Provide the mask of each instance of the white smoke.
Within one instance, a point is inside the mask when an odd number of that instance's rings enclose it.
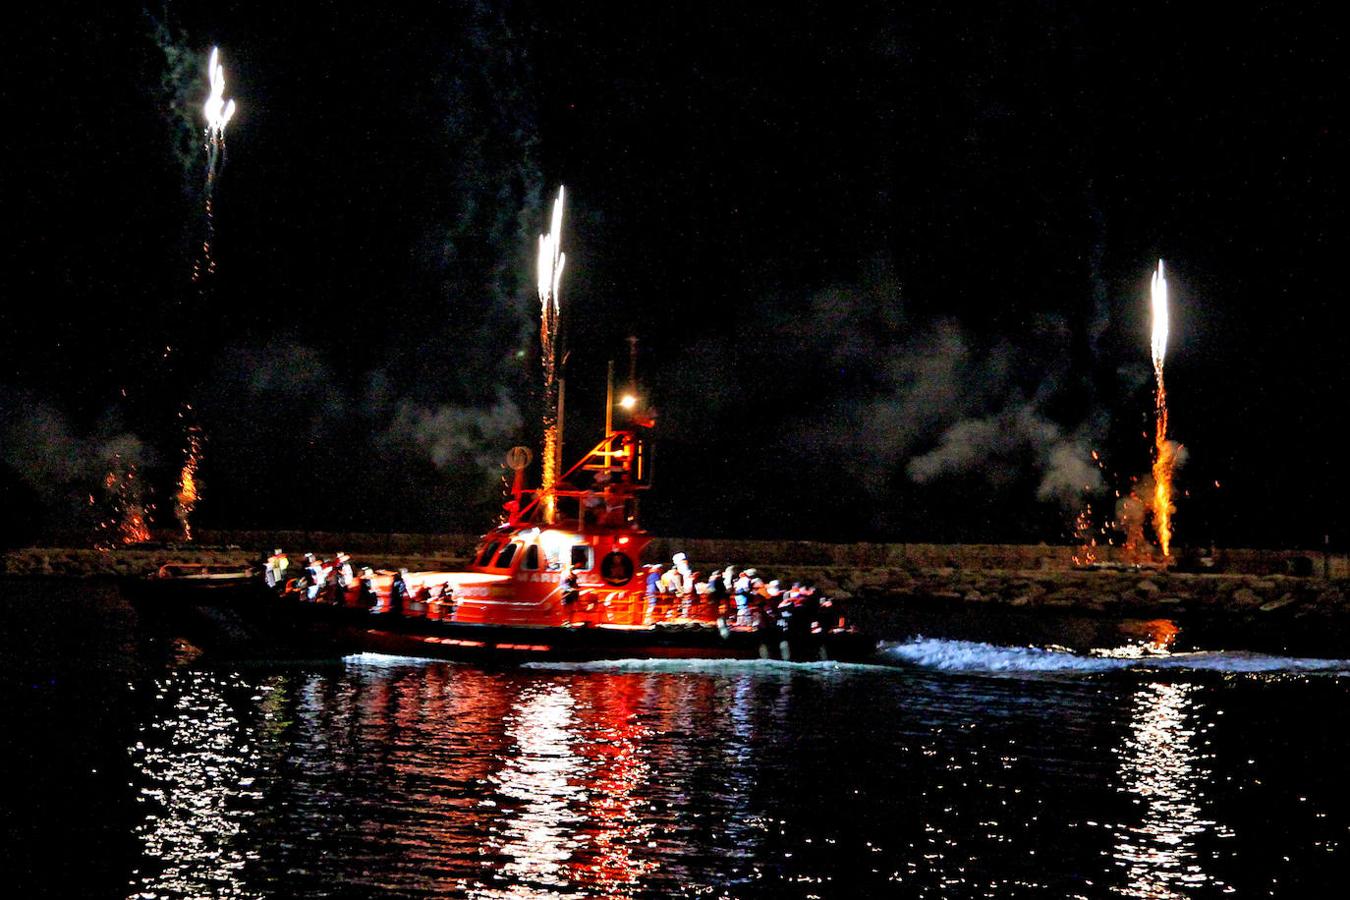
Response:
[[[144,479],[125,480],[130,471],[143,472],[156,461],[152,452],[140,436],[122,430],[115,415],[106,415],[91,427],[79,427],[58,406],[25,394],[5,390],[0,395],[0,463],[17,474],[41,506],[41,510],[10,510],[14,515],[36,517],[20,524],[27,529],[37,527],[36,520],[46,523],[42,527],[63,529],[88,527],[93,497],[105,502],[117,486],[129,492],[125,498],[141,503],[146,499]],[[104,482],[111,475],[114,482]]]
[[[1043,417],[1032,404],[1017,404],[990,416],[958,421],[944,430],[937,447],[926,453],[913,457],[906,466],[907,473],[915,482],[924,483],[945,474],[980,471],[993,483],[1002,482],[1001,474],[1029,457],[1034,462],[1041,477],[1035,494],[1038,500],[1062,502],[1072,506],[1083,494],[1102,490],[1104,486],[1100,471],[1090,458],[1091,448],[1081,435],[1065,434],[1061,426]]]
[[[260,351],[237,351],[229,354],[232,380],[240,384],[248,405],[256,409],[262,404],[292,405],[308,423],[312,436],[323,430],[324,424],[349,414],[349,406],[332,370],[320,352],[302,344],[277,344]]]
[[[449,404],[433,407],[405,400],[398,403],[391,423],[382,438],[388,444],[410,443],[423,451],[439,469],[458,464],[469,464],[491,472],[495,471],[507,445],[523,426],[523,419],[518,406],[501,390],[491,406],[477,407]]]
[[[87,473],[89,450],[87,443],[76,437],[66,417],[47,403],[36,403],[25,411],[7,410],[4,418],[4,462],[19,472],[30,485],[36,488],[67,484]]]
[[[78,483],[103,477],[119,459],[123,470],[129,465],[139,467],[152,463],[153,455],[140,436],[116,429],[116,421],[110,418],[91,429],[82,431],[74,427],[64,413],[48,402],[13,393],[18,402],[0,409],[0,434],[3,438],[1,459],[42,495],[46,496]]]
[[[253,409],[255,416],[281,417],[300,426],[302,434],[316,440],[337,434],[343,425],[359,419],[375,438],[373,451],[389,459],[391,453],[414,453],[442,469],[456,465],[470,465],[496,475],[502,455],[524,426],[521,411],[500,386],[492,400],[479,405],[429,402],[395,393],[394,381],[383,367],[366,373],[363,386],[350,389],[343,386],[321,352],[298,343],[278,343],[264,350],[235,350],[218,386],[233,388],[226,401],[242,410]]]
[[[1092,441],[1101,424],[1094,419],[1065,426],[1044,412],[1062,378],[1062,354],[1055,352],[1041,359],[1002,340],[982,348],[955,320],[942,318],[920,328],[906,328],[896,319],[893,329],[869,329],[863,323],[833,324],[846,337],[831,350],[831,362],[840,366],[872,365],[878,376],[864,396],[844,399],[830,411],[833,421],[817,420],[810,429],[828,437],[873,493],[883,489],[897,466],[915,483],[926,483],[945,475],[977,473],[993,485],[1006,486],[1029,467],[1037,474],[1036,500],[1074,505],[1084,493],[1103,490],[1103,477],[1091,458]],[[1038,341],[1067,341],[1070,336],[1062,322],[1047,318],[1036,326]],[[808,330],[817,332],[825,320],[814,313]],[[1034,394],[1028,397],[1019,385],[1037,379]]]
[[[699,341],[677,365],[670,383],[680,386],[669,422],[692,433],[718,417],[761,422],[779,436],[770,448],[777,457],[800,457],[804,466],[835,458],[869,495],[884,503],[893,494],[897,472],[916,484],[950,475],[976,474],[996,486],[1012,488],[1029,472],[1035,477],[1034,500],[1071,505],[1105,485],[1090,452],[1105,431],[1106,416],[1088,412],[1081,421],[1060,421],[1051,411],[1066,385],[1074,384],[1068,363],[1074,331],[1063,317],[1041,314],[1028,323],[1024,341],[977,336],[952,317],[916,319],[906,308],[899,283],[884,272],[863,285],[831,287],[796,305],[790,298],[772,297],[753,309],[752,318],[764,328],[763,337],[749,345],[715,334]],[[810,406],[776,399],[800,395],[823,398]]]
[[[1000,361],[992,356],[984,360],[975,358],[958,324],[951,320],[938,320],[928,331],[898,347],[883,351],[879,358],[886,360],[882,369],[881,390],[872,398],[861,402],[855,412],[861,442],[899,459],[908,454],[912,447],[953,415],[982,403],[982,386],[997,382]]]
[[[1085,493],[1092,493],[1104,489],[1105,485],[1099,469],[1090,458],[1090,449],[1083,442],[1074,440],[1055,443],[1044,456],[1045,465],[1037,492],[1038,499],[1057,501],[1076,504]]]

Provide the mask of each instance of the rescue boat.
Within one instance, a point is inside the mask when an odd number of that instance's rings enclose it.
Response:
[[[517,660],[652,657],[756,657],[788,660],[861,659],[875,654],[876,641],[849,628],[784,630],[768,618],[754,625],[729,622],[727,608],[709,595],[691,590],[650,603],[641,558],[652,538],[639,523],[640,494],[649,487],[650,459],[645,445],[634,430],[612,430],[549,488],[525,489],[522,478],[531,454],[520,447],[507,456],[515,477],[503,524],[484,535],[465,571],[367,572],[341,590],[335,582],[306,588],[304,581],[292,581],[279,599],[299,621],[328,631],[349,650],[436,657]]]

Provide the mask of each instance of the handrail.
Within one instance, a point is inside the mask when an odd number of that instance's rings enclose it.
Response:
[[[634,453],[628,448],[638,442],[632,431],[613,431],[598,443],[560,477],[552,488],[523,489],[518,493],[522,496],[529,494],[534,498],[511,517],[513,522],[528,521],[530,515],[537,511],[541,501],[548,497],[569,497],[582,498],[596,491],[577,489],[560,489],[555,484],[563,482],[578,471],[587,467],[587,462],[597,456],[603,456],[607,461],[619,456],[623,461],[618,467],[612,464],[592,467],[599,471],[619,472],[626,476],[631,472]],[[605,487],[627,494],[646,489],[648,485],[640,485],[626,478]],[[617,438],[623,444],[619,451],[609,449]]]

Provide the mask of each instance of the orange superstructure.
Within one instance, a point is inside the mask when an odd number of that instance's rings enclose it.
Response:
[[[457,593],[453,620],[467,623],[558,626],[584,621],[596,624],[644,625],[644,586],[637,563],[650,538],[641,530],[638,518],[638,493],[645,488],[642,446],[633,431],[611,433],[559,479],[551,491],[523,489],[523,470],[518,468],[506,524],[487,534],[477,549],[471,571],[501,577],[492,583],[464,584]],[[562,581],[569,568],[576,576],[578,594],[570,609],[564,607]],[[552,504],[554,524],[546,524],[544,510]]]
[[[558,479],[552,490],[524,488],[522,467],[517,468],[511,499],[506,505],[507,522],[484,535],[466,571],[425,571],[406,574],[407,599],[390,603],[394,574],[381,572],[373,575],[371,597],[380,607],[406,615],[474,625],[565,627],[569,625],[649,626],[645,582],[639,560],[651,538],[639,525],[639,493],[646,489],[644,447],[634,431],[614,431]],[[687,619],[715,622],[716,611],[689,603]],[[564,578],[570,570],[577,580],[571,603],[564,602]],[[352,586],[344,599],[350,606],[359,603],[360,585]],[[545,511],[552,507],[553,524],[546,523]]]

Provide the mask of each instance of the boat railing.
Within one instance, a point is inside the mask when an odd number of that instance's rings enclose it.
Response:
[[[579,512],[569,521],[556,521],[552,524],[567,524],[579,529],[592,526],[630,529],[638,527],[636,494],[650,486],[642,480],[646,467],[641,443],[632,432],[618,431],[610,433],[561,476],[551,488],[521,489],[516,504],[520,508],[510,516],[514,523],[528,522],[541,515],[546,500],[551,497],[555,502],[560,499],[576,500]],[[582,471],[592,472],[598,482],[584,488],[570,486],[570,479]],[[592,515],[587,514],[588,507],[596,500]],[[526,496],[532,499],[520,506]]]

